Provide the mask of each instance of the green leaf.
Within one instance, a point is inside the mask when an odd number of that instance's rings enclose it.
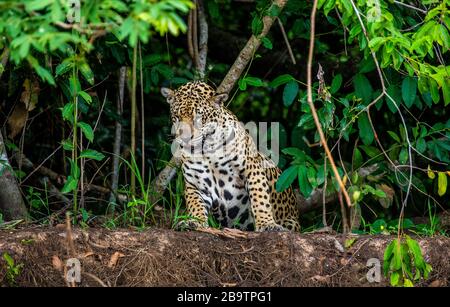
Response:
[[[397,272],[392,272],[391,276],[390,277],[390,284],[393,286],[398,286],[400,278],[400,274]]]
[[[42,80],[47,82],[52,85],[55,85],[55,81],[53,77],[49,71],[41,66],[36,66],[35,69],[37,73],[41,78]]]
[[[15,266],[15,262],[14,260],[8,253],[4,252],[3,254],[3,258],[6,262],[9,267],[13,267]]]
[[[95,84],[94,83],[94,73],[86,62],[82,62],[79,66],[80,71],[83,76],[87,82],[91,85]]]
[[[393,240],[386,248],[384,253],[383,264],[383,268],[385,276],[388,274],[391,261],[391,259],[393,255],[394,248],[396,244],[396,240]]]
[[[438,86],[437,82],[433,79],[430,78],[429,81],[431,97],[433,101],[435,104],[438,103],[440,98]]]
[[[302,165],[298,167],[298,178],[299,186],[300,190],[305,197],[309,197],[312,191],[312,187],[308,179],[307,170],[306,166],[304,165]]]
[[[413,77],[407,77],[403,80],[402,85],[402,97],[405,104],[408,108],[410,108],[414,102],[417,92],[417,79]]]
[[[56,68],[56,76],[59,76],[69,71],[73,66],[73,62],[71,61],[63,61],[63,62],[59,64]]]
[[[391,131],[387,131],[388,133],[396,142],[401,143],[401,141],[399,137],[395,132]]]
[[[406,148],[402,148],[399,155],[399,162],[402,164],[406,164],[408,160],[409,154],[408,155],[408,150]]]
[[[94,133],[92,127],[88,124],[84,122],[78,122],[78,126],[82,131],[86,138],[91,142],[93,142],[94,137]]]
[[[295,80],[291,75],[287,74],[284,74],[277,77],[272,81],[269,84],[269,86],[275,88],[283,84],[285,84],[293,80]]]
[[[371,126],[369,121],[367,113],[363,112],[358,118],[358,121],[359,135],[365,145],[369,145],[373,142],[374,138],[374,134]]]
[[[416,268],[419,269],[425,269],[425,263],[420,246],[416,240],[414,240],[408,236],[406,236],[406,242],[410,250],[414,257],[414,263]]]
[[[446,106],[450,104],[450,80],[447,79],[443,82],[442,89],[444,100],[444,105]]]
[[[294,101],[298,93],[299,89],[299,87],[297,82],[292,80],[293,81],[289,81],[284,88],[283,95],[283,102],[286,107],[289,107]]]
[[[446,193],[447,189],[447,174],[444,172],[439,172],[438,175],[438,195],[441,196],[442,196]]]
[[[342,84],[343,79],[341,74],[337,74],[333,79],[331,85],[330,92],[331,94],[335,94],[340,88]]]
[[[54,0],[35,0],[31,1],[27,1],[25,5],[26,10],[29,11],[35,11],[40,10],[50,5],[53,1]]]
[[[68,150],[69,151],[73,150],[73,144],[71,140],[63,140],[62,142],[61,140],[61,145],[62,145],[64,150]]]
[[[369,104],[371,101],[372,97],[373,89],[369,81],[365,75],[361,74],[357,74],[354,79],[353,81],[355,90],[355,93],[357,97],[361,98],[364,104]]]
[[[94,160],[99,161],[103,160],[105,156],[101,153],[95,150],[90,149],[86,149],[81,152],[79,158],[93,159]]]
[[[65,194],[75,190],[77,188],[78,184],[78,179],[73,178],[72,176],[68,176],[67,180],[65,184],[61,190],[61,193]]]
[[[63,120],[71,122],[73,122],[73,121],[74,103],[67,103],[62,109],[62,114]]]
[[[255,77],[245,77],[244,80],[246,84],[257,87],[260,87],[264,85],[263,81],[259,78]]]
[[[81,91],[78,93],[89,105],[92,101],[92,97],[87,93],[83,91]]]
[[[294,180],[296,177],[298,173],[297,168],[299,167],[295,166],[291,166],[283,172],[278,179],[276,183],[276,188],[277,192],[281,192],[288,188]]]
[[[419,138],[416,142],[416,148],[419,153],[424,153],[427,147],[427,144],[424,138]]]
[[[264,47],[270,50],[273,48],[273,45],[271,41],[266,37],[264,37],[261,41]]]
[[[387,94],[394,100],[397,105],[398,106],[401,102],[401,98],[402,96],[401,91],[398,86],[394,85],[390,85],[387,89]],[[394,103],[390,98],[386,96],[385,99],[388,107],[391,112],[395,114],[397,112],[397,108],[396,108]]]

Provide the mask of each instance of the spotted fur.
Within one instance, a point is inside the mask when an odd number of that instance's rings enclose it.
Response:
[[[299,230],[298,213],[293,192],[290,188],[278,194],[275,189],[275,183],[281,172],[272,161],[259,153],[253,140],[233,113],[223,106],[223,102],[228,98],[226,94],[216,94],[214,89],[204,82],[194,81],[186,84],[174,91],[164,87],[160,91],[170,105],[171,117],[174,127],[175,140],[178,145],[185,182],[185,195],[187,210],[192,219],[180,223],[179,228],[186,227],[193,229],[200,227],[208,227],[208,215],[212,214],[223,227],[238,227],[242,229],[261,231]]]

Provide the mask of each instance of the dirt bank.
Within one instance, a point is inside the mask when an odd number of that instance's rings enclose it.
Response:
[[[383,276],[380,282],[368,282],[366,275],[369,269],[366,265],[369,258],[379,258],[382,266],[384,247],[395,237],[389,236],[358,236],[350,248],[344,252],[342,238],[338,236],[321,234],[214,232],[176,232],[164,229],[154,229],[141,232],[126,230],[109,231],[104,229],[74,229],[68,241],[66,229],[56,227],[0,231],[0,255],[9,254],[14,260],[14,266],[21,267],[13,279],[6,276],[12,271],[4,259],[0,258],[0,286],[64,286],[69,285],[64,277],[65,261],[70,258],[78,258],[81,265],[81,282],[75,286],[384,286],[389,284]],[[429,280],[417,282],[419,286],[444,286],[450,284],[450,239],[443,237],[417,238],[427,261],[434,267]]]

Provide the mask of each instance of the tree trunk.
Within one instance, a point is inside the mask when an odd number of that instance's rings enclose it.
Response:
[[[27,210],[25,205],[16,179],[11,166],[9,162],[3,138],[1,131],[0,132],[0,213],[2,213],[4,220],[25,219],[27,216]]]

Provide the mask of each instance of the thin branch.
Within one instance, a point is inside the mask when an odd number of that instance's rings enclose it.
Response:
[[[289,54],[292,62],[295,66],[296,65],[296,61],[291,47],[287,36],[283,25],[280,19],[277,17],[278,24],[279,26],[284,40]]]
[[[317,0],[314,0],[311,16],[310,44],[309,49],[308,61],[307,66],[307,91],[308,103],[310,107],[312,115],[324,149],[329,160],[335,177],[339,185],[344,197],[348,207],[351,207],[351,200],[347,192],[344,184],[340,176],[330,151],[322,129],[312,98],[312,63],[314,51],[314,47],[315,23],[315,19],[317,8]]]
[[[140,73],[140,88],[141,110],[141,174],[142,182],[145,182],[145,118],[144,97],[143,80],[142,57],[141,44],[139,41],[139,51]]]
[[[111,190],[111,194],[109,200],[112,204],[116,202],[116,198],[115,196],[117,193],[119,177],[119,159],[120,155],[121,143],[122,125],[119,119],[115,120],[115,134],[113,150],[113,162],[112,171]],[[124,92],[125,86],[126,71],[126,67],[122,66],[119,70],[119,75],[118,86],[119,92],[118,92],[116,105],[118,118],[122,117],[123,109]]]
[[[208,25],[205,14],[203,0],[197,0],[198,19],[199,29],[199,47],[197,67],[198,72],[201,79],[205,79],[206,64],[207,60],[208,44]]]
[[[402,3],[404,2],[394,0],[394,3],[398,5],[402,6],[415,10],[424,14],[427,14],[427,11],[414,6],[406,3]]]

